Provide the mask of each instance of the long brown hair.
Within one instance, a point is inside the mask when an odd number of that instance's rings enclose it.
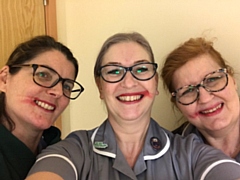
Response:
[[[25,63],[30,61],[37,56],[42,53],[53,50],[57,50],[65,55],[68,61],[69,60],[74,65],[75,69],[75,79],[76,79],[78,72],[78,63],[76,59],[73,55],[69,48],[66,47],[66,46],[59,42],[55,41],[55,39],[49,36],[45,35],[41,36],[37,36],[29,40],[18,45],[12,53],[8,59],[6,65],[10,66],[11,65],[16,65]],[[0,123],[3,124],[3,121],[6,121],[7,125],[11,131],[15,128],[15,125],[13,121],[10,117],[6,110],[5,98],[5,94],[4,92],[0,92]],[[18,68],[10,68],[9,73],[13,75],[17,73],[20,69]]]

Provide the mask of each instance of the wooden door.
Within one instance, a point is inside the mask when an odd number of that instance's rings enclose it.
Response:
[[[14,49],[16,45],[37,35],[42,35],[47,34],[57,39],[56,22],[56,1],[52,0],[46,1],[48,0],[0,0],[0,68],[4,66],[10,54]],[[61,118],[59,118],[55,124],[55,125],[61,129]]]

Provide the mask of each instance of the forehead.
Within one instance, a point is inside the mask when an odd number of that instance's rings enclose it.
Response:
[[[207,74],[212,72],[220,68],[222,68],[221,67],[216,60],[211,57],[210,55],[206,54],[199,56],[191,59],[185,64],[176,70],[173,75],[173,83],[175,88],[179,88],[179,87],[191,84],[195,84],[200,82],[206,75]]]
[[[57,71],[62,77],[67,77],[73,79],[75,76],[75,68],[72,62],[68,60],[64,54],[57,50],[49,50],[51,51],[47,51],[40,54],[36,57],[31,60],[30,63],[32,63],[49,66],[50,67]]]
[[[113,63],[120,63],[118,64],[127,63],[132,63],[136,61],[142,60],[146,60],[150,61],[150,57],[147,51],[139,44],[135,42],[123,42],[112,45],[110,48],[109,48],[105,55],[104,55],[102,64]]]

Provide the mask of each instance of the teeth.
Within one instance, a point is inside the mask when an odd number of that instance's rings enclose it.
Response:
[[[47,104],[39,101],[37,100],[35,101],[37,105],[45,109],[49,110],[53,110],[54,108],[54,107]]]
[[[138,95],[134,96],[121,96],[118,98],[122,101],[135,101],[140,99],[141,97],[141,95]]]
[[[211,113],[215,111],[220,108],[221,108],[222,104],[219,104],[218,106],[212,109],[206,110],[207,111],[202,111],[203,114]]]

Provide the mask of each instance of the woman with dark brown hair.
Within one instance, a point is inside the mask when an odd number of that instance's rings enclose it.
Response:
[[[77,61],[68,48],[62,44],[56,41],[51,36],[38,36],[18,45],[9,58],[5,66],[0,69],[0,168],[0,174],[1,180],[23,180],[26,176],[31,167],[35,161],[37,154],[47,146],[59,142],[61,133],[57,128],[52,125],[67,106],[69,103],[70,99],[76,99],[84,89],[79,83],[75,81],[78,73],[78,65]]]

